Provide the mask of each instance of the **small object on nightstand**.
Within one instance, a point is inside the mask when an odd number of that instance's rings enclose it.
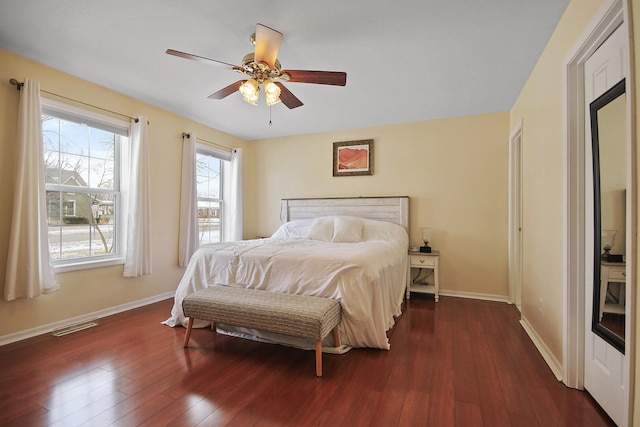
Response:
[[[616,230],[602,230],[601,234],[601,238],[603,250],[601,257],[604,260],[608,261],[608,258],[611,256],[610,251],[614,244],[615,239],[617,232]]]
[[[424,246],[420,247],[420,252],[425,253],[431,253],[432,251],[430,245],[429,247],[429,243],[431,240],[431,235],[432,229],[429,227],[423,227],[422,229],[421,227],[422,238],[424,242]]]

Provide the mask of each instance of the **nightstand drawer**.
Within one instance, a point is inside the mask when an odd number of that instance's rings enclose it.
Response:
[[[410,265],[416,267],[434,267],[435,265],[435,257],[430,256],[410,255]]]
[[[608,280],[611,281],[618,281],[625,282],[626,280],[626,272],[622,269],[609,269],[608,276]]]

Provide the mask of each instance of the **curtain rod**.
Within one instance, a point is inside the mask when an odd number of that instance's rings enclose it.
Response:
[[[198,140],[206,143],[223,149],[232,152],[236,151],[235,150],[231,148],[206,140],[196,136],[196,140]],[[186,132],[182,132],[182,137],[184,138],[185,137],[189,138],[191,137],[190,133]]]
[[[140,119],[133,117],[101,107],[97,106],[81,101],[74,99],[58,94],[41,89],[39,90],[50,95],[56,96],[64,99],[91,107],[97,109],[104,111],[124,117],[138,122]],[[19,92],[24,85],[24,83],[17,80],[12,77],[9,81],[10,84],[15,86]],[[148,120],[146,124],[150,124]]]

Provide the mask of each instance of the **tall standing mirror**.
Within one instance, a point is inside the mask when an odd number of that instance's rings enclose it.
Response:
[[[618,83],[590,104],[593,163],[594,195],[594,283],[592,331],[623,353],[625,352],[625,330],[626,304],[625,294],[626,276],[626,237],[627,231],[626,204],[627,188],[626,109],[625,79]]]

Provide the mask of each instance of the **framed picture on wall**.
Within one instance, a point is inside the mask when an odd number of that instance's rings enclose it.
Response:
[[[373,139],[365,140],[338,142],[333,142],[333,176],[348,176],[369,175],[373,175]]]

